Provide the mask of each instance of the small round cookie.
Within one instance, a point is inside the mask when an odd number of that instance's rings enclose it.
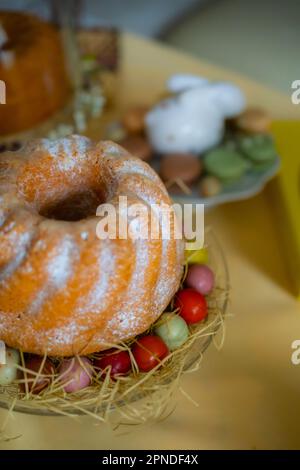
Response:
[[[152,149],[147,139],[142,136],[136,135],[130,135],[118,143],[127,150],[132,155],[139,158],[144,161],[148,161],[152,159],[153,153]]]
[[[148,329],[164,311],[179,288],[183,270],[184,241],[178,239],[175,221],[171,225],[162,212],[172,205],[166,190],[158,175],[146,164],[110,141],[95,143],[83,136],[74,135],[66,138],[56,140],[38,139],[27,143],[20,151],[1,155],[0,173],[5,176],[0,182],[1,217],[0,244],[0,338],[9,347],[41,356],[47,355],[57,357],[92,354],[139,335]],[[121,195],[129,195],[129,204],[149,208],[150,204],[156,207],[155,216],[158,228],[156,237],[118,237],[108,240],[99,229],[99,215],[108,202],[118,212]],[[125,225],[129,227],[130,221],[124,219]],[[168,237],[163,236],[168,228]]]
[[[193,182],[199,178],[202,172],[202,164],[201,160],[194,155],[186,153],[173,153],[164,155],[161,162],[160,175],[164,181],[168,181],[177,179],[181,179],[184,183],[188,184]]]
[[[145,116],[148,112],[148,108],[144,106],[136,106],[127,110],[123,117],[122,122],[123,125],[126,130],[129,134],[135,134],[142,133],[145,127]]]
[[[232,181],[236,180],[243,176],[249,166],[249,164],[243,157],[240,153],[225,146],[214,149],[205,155],[204,162],[204,166],[208,174],[220,179],[224,183],[228,183]]]
[[[249,108],[241,114],[235,118],[234,122],[236,126],[241,130],[247,133],[252,134],[261,133],[265,133],[269,131],[271,126],[271,119],[267,112],[261,109],[257,108]]]

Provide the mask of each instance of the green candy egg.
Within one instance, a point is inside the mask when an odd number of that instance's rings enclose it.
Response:
[[[4,364],[0,364],[0,385],[3,385],[2,386],[11,384],[17,377],[17,371],[18,373],[17,366],[20,361],[20,355],[18,351],[14,349],[10,348],[6,348],[6,359],[5,357],[6,363]]]
[[[161,316],[158,326],[155,328],[155,332],[165,343],[170,351],[174,351],[184,344],[188,338],[189,334],[189,330],[187,325],[183,318],[175,314],[170,313],[166,313]]]

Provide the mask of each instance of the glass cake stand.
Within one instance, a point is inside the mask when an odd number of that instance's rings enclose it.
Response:
[[[215,273],[216,283],[216,287],[219,293],[214,298],[215,307],[217,307],[218,315],[214,318],[210,318],[212,314],[210,312],[204,324],[205,334],[196,340],[185,357],[183,367],[183,372],[186,372],[194,368],[221,328],[226,314],[228,303],[228,297],[230,286],[228,267],[225,256],[217,237],[212,230],[208,229],[205,236],[205,246],[207,246],[209,257],[209,264]],[[24,399],[18,397],[18,387],[13,386],[0,387],[0,407],[6,409],[11,409],[18,412],[35,415],[50,416],[63,416],[65,413],[58,413],[44,406],[39,407],[35,404],[34,408],[29,400]],[[133,403],[145,398],[145,394],[136,390],[127,396],[126,403]],[[72,403],[66,406],[65,411],[70,415],[82,415],[87,413],[72,407]],[[160,378],[158,373],[157,380],[157,385],[165,386],[176,378],[171,376]],[[115,400],[115,405],[111,409],[123,407],[124,403],[122,398]],[[93,410],[94,405],[89,408],[85,408],[87,412]],[[101,402],[96,409],[101,412]]]

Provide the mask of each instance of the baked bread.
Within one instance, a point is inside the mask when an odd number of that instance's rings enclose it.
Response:
[[[39,124],[47,119],[64,106],[70,97],[71,89],[67,73],[63,49],[59,31],[49,23],[27,13],[8,11],[0,11],[0,76],[6,86],[6,104],[0,107],[0,135],[10,134],[20,132]]]
[[[118,210],[119,196],[127,196],[129,204],[138,203],[147,208],[152,204],[163,203],[170,207],[170,200],[163,184],[157,175],[147,164],[132,156],[118,145],[111,142],[92,143],[88,138],[75,136],[55,141],[41,139],[28,144],[17,152],[6,152],[0,156],[0,338],[9,346],[20,349],[25,352],[55,356],[69,356],[75,354],[86,354],[102,350],[142,333],[157,319],[167,306],[179,286],[183,268],[183,241],[175,239],[175,219],[171,225],[169,240],[163,236],[165,220],[156,212],[159,229],[158,238],[136,239],[131,238],[99,239],[96,232],[98,222],[103,219],[95,215],[97,207],[109,202]]]

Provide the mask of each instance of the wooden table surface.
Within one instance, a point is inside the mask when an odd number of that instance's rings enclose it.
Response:
[[[266,190],[262,194],[247,201],[224,205],[207,213],[206,221],[218,235],[226,255],[230,271],[232,292],[229,310],[231,314],[226,323],[226,340],[221,352],[211,346],[206,353],[200,371],[183,377],[182,386],[199,405],[194,407],[179,391],[177,408],[171,417],[161,423],[149,424],[122,435],[115,435],[107,427],[94,425],[90,418],[81,418],[78,422],[64,418],[33,417],[16,413],[7,425],[7,433],[11,435],[21,434],[20,438],[0,445],[4,449],[134,449],[138,448],[157,449],[300,448],[299,426],[300,418],[300,367],[291,363],[291,341],[300,338],[300,305],[290,293],[290,287],[276,227],[276,222]],[[243,88],[250,103],[261,105],[270,110],[274,117],[282,119],[300,118],[300,106],[292,105],[290,98],[229,71],[184,55],[155,43],[127,34],[122,37],[123,61],[118,102],[121,109],[134,102],[151,102],[163,88],[164,80],[173,72],[187,72],[201,74],[212,78],[232,80]],[[4,420],[4,412],[0,411],[0,421]]]

